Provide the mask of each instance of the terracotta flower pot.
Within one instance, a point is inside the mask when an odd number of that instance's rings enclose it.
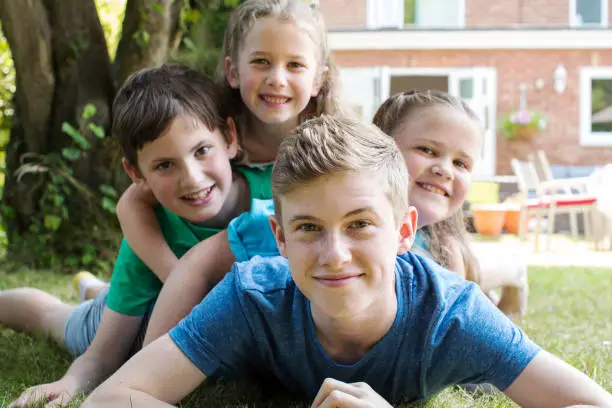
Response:
[[[493,204],[489,205],[478,205],[472,206],[472,210],[474,226],[478,233],[484,236],[491,236],[495,237],[500,235],[504,226],[506,211],[506,207],[498,204]]]
[[[505,214],[505,219],[503,227],[506,233],[518,235],[519,231],[520,219],[520,210],[512,209],[508,209]]]

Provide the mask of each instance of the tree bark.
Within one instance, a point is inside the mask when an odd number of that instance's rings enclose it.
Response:
[[[48,8],[53,40],[53,58],[56,80],[56,88],[52,120],[49,131],[49,151],[59,151],[64,147],[72,145],[72,139],[62,131],[62,124],[66,122],[74,126],[90,142],[90,149],[83,155],[82,159],[74,162],[73,167],[77,178],[91,188],[97,189],[98,184],[113,184],[113,172],[106,166],[116,166],[120,163],[110,163],[105,160],[115,146],[94,136],[87,126],[89,121],[108,129],[110,125],[110,113],[114,92],[110,60],[102,26],[93,0],[54,0],[49,2]],[[85,122],[81,116],[86,104],[93,104],[96,108],[96,115]]]
[[[15,114],[6,156],[7,172],[5,182],[3,202],[13,209],[14,217],[6,217],[9,230],[22,231],[27,225],[27,218],[35,214],[38,195],[37,188],[31,187],[42,184],[42,174],[34,174],[24,177],[30,183],[19,183],[15,174],[21,163],[21,159],[26,152],[41,154],[47,150],[47,132],[51,119],[51,113],[55,89],[55,79],[53,71],[51,32],[46,8],[41,0],[0,0],[0,19],[3,23],[3,31],[11,49],[16,73]]]
[[[178,20],[184,0],[128,0],[122,30],[122,36],[119,42],[115,64],[115,76],[116,84],[121,85],[130,74],[143,68],[162,64],[167,60],[172,48],[177,45],[176,37],[178,30]]]

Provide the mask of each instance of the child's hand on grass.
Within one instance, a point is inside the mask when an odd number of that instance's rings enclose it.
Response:
[[[388,402],[378,394],[366,383],[345,383],[328,377],[323,383],[311,407],[314,408],[393,408]]]
[[[9,405],[9,408],[23,408],[31,406],[35,404],[45,404],[44,408],[54,408],[64,406],[73,400],[79,392],[78,387],[72,382],[64,378],[52,383],[39,385],[27,389],[21,394],[19,398]]]

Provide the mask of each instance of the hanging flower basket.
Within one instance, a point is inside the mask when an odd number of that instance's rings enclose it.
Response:
[[[507,114],[501,123],[500,130],[503,136],[508,140],[516,140],[529,141],[536,135],[545,129],[546,125],[546,121],[543,115],[525,110],[519,110]]]

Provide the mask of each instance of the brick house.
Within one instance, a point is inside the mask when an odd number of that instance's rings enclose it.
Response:
[[[510,161],[512,157],[524,158],[526,154],[538,149],[545,149],[551,163],[565,165],[592,166],[612,162],[612,30],[608,28],[612,21],[612,0],[318,0],[326,20],[329,43],[340,71],[344,98],[366,118],[371,119],[376,107],[391,94],[413,88],[438,88],[463,97],[478,111],[486,125],[487,131],[480,165],[476,170],[480,178],[511,174]],[[517,109],[521,103],[547,117],[547,128],[531,141],[508,141],[496,131],[500,120],[507,112]],[[594,93],[598,102],[592,103]]]

